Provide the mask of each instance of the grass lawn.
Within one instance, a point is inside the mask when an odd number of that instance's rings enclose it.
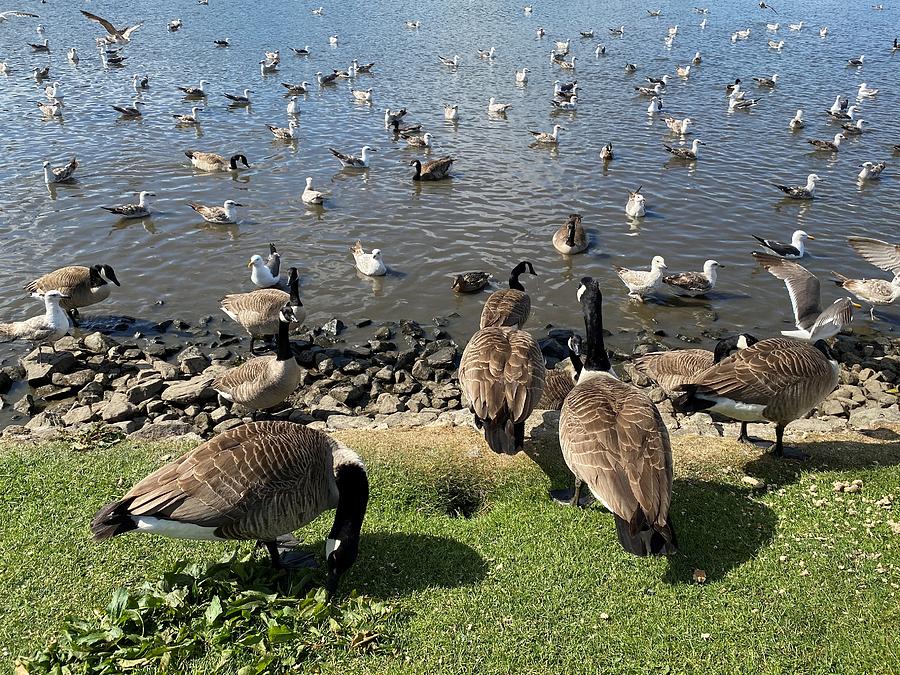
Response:
[[[330,647],[298,668],[308,672],[374,673],[381,672],[442,673],[795,672],[900,672],[900,524],[900,454],[900,436],[886,430],[877,437],[845,436],[799,444],[814,459],[804,464],[778,462],[729,440],[673,438],[676,463],[673,517],[682,551],[672,559],[635,559],[618,546],[611,517],[600,507],[578,510],[559,507],[546,497],[549,487],[564,487],[569,480],[553,439],[534,442],[528,456],[494,457],[470,429],[427,429],[410,431],[357,431],[335,434],[363,454],[369,465],[372,494],[357,565],[343,579],[341,594],[353,589],[395,608],[372,651]],[[75,451],[65,443],[0,446],[0,644],[3,662],[11,671],[14,657],[39,649],[58,633],[66,615],[94,620],[120,585],[133,589],[171,569],[176,560],[214,561],[237,546],[175,541],[131,534],[98,545],[89,540],[88,522],[97,508],[183,449],[169,445],[123,443],[107,448]],[[328,513],[298,535],[320,556],[332,516]],[[220,652],[192,660],[187,672],[237,672],[239,659],[221,667]],[[863,480],[860,493],[834,493],[833,481]],[[765,482],[763,489],[747,484],[746,475]],[[705,571],[705,584],[694,581],[696,568]]]

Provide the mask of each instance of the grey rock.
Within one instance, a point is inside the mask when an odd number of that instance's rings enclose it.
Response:
[[[197,402],[215,398],[216,394],[209,386],[212,382],[212,378],[206,375],[201,375],[185,381],[180,381],[170,385],[163,390],[160,396],[162,401],[186,406]]]
[[[101,414],[101,418],[108,423],[120,422],[129,420],[137,416],[140,412],[136,406],[128,402],[124,394],[117,393],[113,395],[109,402],[105,405]]]
[[[402,412],[406,409],[406,405],[395,395],[388,393],[383,393],[379,395],[374,407],[377,413],[387,415]]]
[[[342,404],[352,407],[361,401],[366,392],[360,388],[350,385],[340,385],[331,389],[329,393],[334,400]]]
[[[83,340],[84,349],[99,354],[107,353],[112,348],[118,344],[113,340],[99,332],[95,332],[86,336]]]
[[[52,384],[60,386],[80,388],[93,380],[95,376],[94,370],[88,369],[82,369],[67,374],[61,373],[54,373],[51,377]]]
[[[824,402],[821,407],[822,413],[826,415],[843,415],[845,411],[844,405],[838,400],[830,399]]]
[[[182,422],[176,421],[164,421],[145,424],[140,428],[130,433],[129,438],[135,440],[140,440],[151,441],[181,437],[188,435],[192,435],[196,436],[195,429],[192,425]],[[199,435],[196,439],[200,440]]]
[[[218,434],[228,430],[243,425],[243,420],[239,418],[231,418],[233,419],[228,419],[216,425],[212,430],[214,434]]]
[[[59,352],[55,353],[45,352],[40,356],[36,350],[21,360],[25,371],[25,377],[29,385],[36,386],[50,383],[53,374],[64,374],[72,371],[77,362],[72,352]]]
[[[75,406],[67,413],[63,415],[63,421],[66,426],[75,426],[97,420],[104,406],[102,404],[98,406]]]
[[[867,429],[874,428],[880,423],[900,423],[900,410],[897,405],[886,408],[869,408],[857,410],[850,414],[849,424],[858,429]]]
[[[35,414],[38,409],[33,396],[30,394],[26,394],[13,405],[14,410],[22,414],[30,416]]]
[[[129,402],[136,405],[144,402],[158,395],[164,389],[165,385],[163,379],[146,380],[129,388],[126,392],[126,397]]]
[[[423,426],[437,419],[437,412],[400,412],[387,416],[384,420],[388,428],[405,427],[412,427]]]
[[[334,430],[341,430],[367,428],[373,426],[373,419],[363,416],[339,415],[331,415],[327,417],[326,424],[327,427]]]
[[[427,357],[427,364],[431,366],[443,368],[452,367],[454,363],[457,353],[455,348],[445,347],[433,353]]]
[[[322,325],[322,331],[328,335],[335,336],[339,335],[346,327],[340,319],[334,318]]]

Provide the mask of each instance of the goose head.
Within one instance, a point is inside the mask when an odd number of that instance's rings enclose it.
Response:
[[[121,286],[121,285],[116,276],[114,269],[109,265],[104,264],[100,265],[98,264],[93,267],[93,269],[106,280],[113,283],[117,286]]]

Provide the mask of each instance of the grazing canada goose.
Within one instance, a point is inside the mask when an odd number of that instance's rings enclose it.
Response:
[[[494,97],[490,97],[488,107],[488,112],[491,114],[504,115],[513,105],[505,103],[500,103],[496,102]]]
[[[359,156],[343,153],[333,148],[328,149],[340,162],[343,167],[347,168],[364,169],[369,167],[369,152],[376,152],[376,149],[366,145],[361,148]]]
[[[846,123],[842,125],[843,132],[842,133],[846,136],[855,136],[860,135],[864,132],[863,128],[864,120],[859,118],[854,124],[846,124]]]
[[[629,217],[634,218],[642,217],[646,214],[645,201],[645,197],[640,192],[643,186],[639,186],[636,191],[630,191],[628,200],[626,204],[625,211]]]
[[[647,113],[651,115],[663,111],[663,106],[662,99],[659,97],[653,97],[647,109]]]
[[[803,109],[798,109],[794,117],[790,120],[789,125],[790,130],[797,130],[801,129],[805,127],[805,123],[803,119]]]
[[[691,118],[687,117],[681,120],[667,116],[664,120],[667,127],[674,133],[680,135],[686,135],[688,127],[692,122]]]
[[[288,121],[288,127],[285,128],[272,126],[267,124],[266,127],[273,135],[277,140],[292,141],[298,137],[299,124],[295,118]]]
[[[198,213],[205,221],[215,224],[234,224],[237,220],[236,208],[245,206],[232,200],[226,200],[222,207],[214,206],[206,206],[195,203],[189,202],[188,206]]]
[[[305,187],[301,195],[301,200],[306,204],[319,205],[324,203],[325,193],[315,190],[312,185],[312,177],[307,177],[306,180]]]
[[[782,335],[812,342],[827,339],[837,334],[852,322],[852,304],[848,298],[840,298],[823,311],[820,302],[820,282],[814,275],[800,265],[784,258],[763,253],[752,252],[754,259],[776,278],[784,282],[790,297],[797,331],[782,331]]]
[[[599,154],[601,160],[605,162],[610,161],[614,159],[614,152],[613,147],[611,143],[605,143],[601,148]]]
[[[808,175],[806,186],[786,186],[778,184],[772,184],[777,188],[787,195],[788,198],[799,200],[810,200],[814,198],[814,192],[816,184],[822,180],[817,174],[812,173]]]
[[[685,272],[663,276],[663,283],[673,287],[685,294],[691,296],[703,295],[713,290],[717,281],[717,269],[725,267],[714,260],[706,260],[702,272]]]
[[[280,556],[277,542],[328,510],[336,508],[335,520],[325,544],[328,594],[335,593],[340,576],[355,563],[369,492],[366,469],[356,452],[319,431],[291,422],[252,422],[223,432],[141,480],[119,500],[107,504],[96,513],[90,525],[95,541],[134,531],[161,535],[179,539],[210,540],[260,540],[265,546],[275,568],[291,564]]]
[[[581,489],[585,484],[598,501],[613,513],[619,542],[625,550],[637,556],[656,555],[671,555],[677,552],[677,543],[669,514],[673,477],[672,455],[667,431],[658,410],[645,393],[636,387],[619,381],[613,372],[603,341],[602,298],[599,286],[593,278],[582,278],[578,294],[584,315],[586,335],[582,353],[583,366],[576,385],[563,401],[559,423],[559,440],[565,462],[574,475],[575,488],[568,505],[579,506]]]
[[[355,101],[370,103],[372,99],[372,88],[365,90],[357,90],[351,89],[351,93]]]
[[[474,293],[484,289],[493,276],[489,273],[478,271],[470,271],[455,276],[451,288],[454,292],[461,293]]]
[[[228,38],[224,38],[222,39],[217,39],[213,40],[214,45],[218,48],[226,48],[230,46],[230,42]]]
[[[816,139],[810,139],[806,141],[813,146],[816,151],[838,152],[842,141],[846,138],[842,133],[837,133],[834,137],[833,141],[828,141]]]
[[[238,162],[242,163],[245,167],[249,167],[246,156],[242,154],[235,154],[229,159],[215,153],[196,151],[185,151],[185,155],[190,159],[193,166],[204,171],[216,172],[235,171],[239,169]]]
[[[184,93],[186,98],[204,98],[207,94],[204,88],[208,81],[201,79],[196,87],[191,86],[185,87],[178,86],[177,88]]]
[[[530,261],[521,261],[511,271],[508,281],[509,288],[492,293],[487,299],[481,313],[480,328],[513,326],[521,329],[529,318],[531,309],[531,301],[520,280],[519,276],[527,271],[530,275],[537,276]]]
[[[243,106],[251,104],[250,94],[253,92],[249,89],[244,89],[242,95],[236,95],[227,93],[223,93],[224,97],[232,102],[228,105],[237,106]]]
[[[110,282],[120,287],[120,285],[112,266],[97,264],[91,267],[79,266],[69,266],[57,269],[34,280],[24,287],[26,291],[37,296],[42,296],[51,291],[58,291],[62,294],[59,306],[73,316],[77,316],[79,308],[99,303],[109,297],[111,289]]]
[[[45,342],[52,342],[65,336],[71,328],[71,323],[69,317],[59,304],[65,297],[57,288],[44,292],[42,297],[45,308],[45,314],[21,321],[6,323],[0,323],[0,343],[6,343],[20,340],[29,342],[38,346],[39,352]]]
[[[718,414],[743,422],[757,422],[768,421],[776,424],[776,442],[771,449],[775,456],[802,459],[805,455],[783,447],[783,433],[787,424],[804,416],[833,391],[839,380],[839,365],[829,356],[827,345],[821,339],[814,344],[788,338],[768,338],[741,350],[706,370],[692,382],[683,386],[684,395],[676,400],[676,408],[686,412],[701,411]]]
[[[121,29],[118,29],[108,21],[96,15],[86,11],[80,10],[85,17],[90,20],[100,24],[106,30],[109,35],[108,39],[116,43],[124,43],[129,41],[132,34],[143,25],[143,21],[135,25]]]
[[[651,262],[651,269],[647,271],[635,270],[614,265],[614,270],[619,277],[629,290],[629,297],[643,301],[644,297],[653,293],[659,288],[662,281],[663,271],[667,268],[663,256],[654,256]]]
[[[553,128],[552,132],[545,132],[529,130],[529,132],[533,137],[533,142],[539,144],[547,144],[558,145],[558,132],[564,128],[557,124]]]
[[[803,230],[797,230],[793,233],[790,245],[774,240],[768,239],[764,239],[755,235],[750,235],[764,246],[783,258],[794,260],[804,257],[806,253],[805,246],[805,240],[815,240],[814,236],[810,235]]]
[[[582,340],[580,336],[574,335],[569,338],[568,343],[569,356],[568,363],[564,363],[564,367],[560,368],[558,363],[555,368],[546,370],[544,386],[542,395],[537,408],[544,410],[560,410],[566,396],[576,385],[583,366],[580,356],[582,345]]]
[[[198,113],[204,109],[196,106],[191,109],[191,114],[173,114],[173,117],[176,121],[176,125],[199,125],[200,122]]]
[[[872,162],[868,161],[861,165],[862,169],[858,175],[858,177],[861,181],[878,179],[883,171],[886,167],[886,162],[881,162],[876,164]]]
[[[439,61],[442,65],[453,68],[457,68],[459,64],[460,60],[458,55],[455,55],[451,58],[444,57],[442,56],[438,56]]]
[[[692,161],[698,159],[699,146],[705,143],[698,139],[694,139],[690,148],[680,147],[674,147],[664,144],[665,149],[677,159],[687,160]]]
[[[427,162],[423,164],[417,159],[410,161],[409,165],[415,167],[416,171],[412,178],[415,181],[434,181],[448,178],[454,160],[451,156],[447,156]]]
[[[387,273],[387,268],[382,258],[382,251],[377,248],[372,249],[371,253],[365,253],[360,241],[357,241],[354,246],[350,249],[354,258],[356,268],[363,274],[367,276],[383,276]]]
[[[146,104],[140,100],[134,100],[131,106],[119,106],[113,105],[112,108],[121,114],[122,118],[134,119],[142,117],[143,114],[141,108]]]
[[[754,76],[752,79],[756,82],[759,87],[774,88],[778,82],[779,76],[777,73],[773,74],[771,78],[765,77],[760,77]]]
[[[132,203],[111,207],[102,206],[103,209],[120,216],[125,219],[131,219],[142,218],[152,215],[148,207],[149,197],[155,197],[156,193],[146,191],[142,191],[138,194],[139,200],[137,204]]]
[[[455,104],[454,105],[450,105],[444,104],[444,119],[447,121],[456,122],[459,118],[459,114],[458,112],[459,106]]]
[[[74,173],[79,165],[76,157],[73,156],[71,160],[64,166],[59,168],[52,168],[49,161],[43,161],[43,165],[44,180],[47,185],[69,182],[74,179]]]
[[[566,221],[554,234],[552,240],[553,245],[556,250],[565,255],[571,255],[583,252],[588,248],[589,243],[587,235],[582,225],[582,216],[579,214],[571,214]]]
[[[514,454],[524,449],[524,423],[541,399],[546,369],[543,356],[537,343],[530,334],[511,325],[482,327],[474,334],[463,351],[458,371],[458,378],[470,411],[474,414],[476,428],[482,431],[489,447],[496,453]]]
[[[893,278],[890,282],[883,279],[852,279],[832,271],[834,283],[850,292],[861,301],[870,305],[870,319],[874,321],[874,307],[888,305],[900,299],[900,276]]]
[[[871,264],[879,268],[892,273],[896,277],[900,277],[900,244],[894,244],[873,238],[853,236],[848,238],[849,245],[864,259]]]
[[[299,84],[295,84],[282,82],[281,84],[287,89],[287,94],[293,96],[297,96],[307,94],[309,85],[305,80]]]
[[[37,106],[42,113],[43,114],[48,117],[61,117],[63,108],[62,103],[58,101],[47,103],[37,103]]]
[[[431,148],[432,135],[430,133],[426,133],[420,136],[418,135],[407,135],[401,134],[409,147],[418,148]]]
[[[279,318],[282,311],[288,306],[293,323],[300,324],[305,320],[305,311],[299,296],[299,279],[296,266],[289,269],[288,292],[275,288],[258,289],[247,293],[226,295],[221,302],[222,311],[246,330],[250,337],[250,352],[254,354],[254,343],[258,339],[277,334],[279,327]]]
[[[281,285],[280,272],[281,257],[273,243],[269,243],[270,254],[265,262],[260,255],[252,255],[247,266],[251,271],[250,277],[253,284],[259,288],[266,289]]]

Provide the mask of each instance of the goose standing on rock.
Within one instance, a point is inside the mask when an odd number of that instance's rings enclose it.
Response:
[[[574,475],[575,485],[571,498],[566,500],[570,506],[579,506],[582,487],[586,485],[595,498],[612,512],[620,545],[628,552],[638,556],[676,554],[677,542],[669,512],[673,480],[673,462],[668,433],[658,410],[646,394],[635,386],[619,381],[612,369],[603,341],[602,298],[599,286],[593,278],[583,278],[578,293],[584,316],[586,335],[583,347],[583,366],[576,385],[563,401],[559,423],[559,440],[565,462]],[[560,502],[565,496],[556,493],[555,498]]]
[[[806,239],[815,240],[814,236],[810,235],[803,230],[796,230],[792,235],[791,243],[787,244],[774,240],[761,238],[756,235],[750,235],[764,246],[772,251],[781,257],[792,260],[799,259],[806,255],[805,243]]]
[[[418,159],[410,161],[409,165],[415,167],[416,171],[412,178],[415,181],[435,181],[444,179],[449,177],[454,160],[451,156],[446,156],[441,158],[423,163]]]
[[[71,328],[71,323],[69,317],[59,304],[65,297],[59,290],[53,289],[43,293],[42,299],[45,306],[45,314],[33,317],[26,320],[8,323],[0,323],[0,343],[6,343],[21,340],[37,345],[40,350],[45,342],[52,342],[61,338],[67,334]]]
[[[357,241],[355,245],[350,249],[353,254],[356,268],[363,274],[367,276],[384,276],[387,272],[387,268],[382,257],[382,252],[379,248],[372,249],[371,253],[365,253],[360,241]]]
[[[692,296],[704,295],[714,289],[717,281],[717,269],[725,267],[714,260],[706,260],[702,272],[685,272],[663,276],[663,282],[687,295]]]
[[[527,271],[530,275],[537,276],[532,263],[528,261],[522,261],[513,268],[508,279],[509,288],[492,293],[487,299],[481,313],[480,328],[514,326],[521,329],[530,317],[531,306],[530,298],[520,280],[520,276]]]
[[[583,252],[587,249],[589,244],[587,235],[582,224],[582,216],[579,214],[573,214],[568,217],[566,222],[554,233],[552,241],[555,249],[565,255],[571,255]]]
[[[75,156],[64,166],[59,168],[52,168],[49,161],[44,161],[43,166],[44,180],[47,185],[69,182],[74,179],[74,173],[79,164]]]
[[[797,200],[813,200],[816,183],[822,180],[817,174],[812,173],[808,175],[806,185],[802,186],[788,186],[777,184],[772,184],[780,190],[789,198]]]
[[[215,153],[196,151],[185,151],[185,155],[190,159],[193,166],[204,171],[215,172],[237,171],[239,162],[248,168],[249,166],[246,156],[242,154],[235,154],[229,159]]]
[[[269,243],[270,254],[265,262],[262,257],[256,254],[251,257],[247,266],[251,270],[250,277],[252,283],[259,288],[266,289],[281,285],[280,272],[281,257],[273,243]]]
[[[111,289],[110,283],[121,286],[111,265],[97,264],[90,267],[82,266],[68,266],[57,269],[34,280],[24,287],[26,291],[37,296],[42,296],[51,291],[57,291],[61,293],[60,307],[74,317],[78,315],[78,309],[101,302],[109,297]]]
[[[204,221],[215,224],[234,224],[237,220],[236,208],[245,206],[232,200],[226,200],[222,207],[214,206],[206,206],[191,202],[187,205],[200,215]]]
[[[132,219],[143,218],[151,215],[148,205],[149,201],[149,197],[155,197],[156,193],[145,191],[141,191],[138,195],[139,200],[137,204],[127,204],[111,207],[102,206],[103,209],[120,216],[125,219]]]
[[[279,317],[287,305],[294,324],[302,324],[305,318],[305,311],[299,296],[299,279],[296,266],[289,269],[288,292],[275,288],[263,288],[246,293],[226,295],[222,300],[220,307],[225,314],[244,328],[250,337],[250,353],[254,354],[254,344],[256,340],[277,334],[279,329]]]
[[[273,567],[298,566],[301,556],[281,556],[278,543],[326,511],[336,508],[335,520],[325,544],[327,594],[335,593],[340,578],[357,560],[361,528],[368,503],[369,487],[365,466],[354,451],[323,433],[300,424],[280,422],[252,422],[223,432],[141,480],[120,499],[107,504],[96,513],[90,525],[95,540],[103,540],[132,531],[203,541],[258,540],[266,547]]]
[[[663,256],[654,256],[651,262],[651,269],[648,271],[634,270],[614,265],[615,272],[629,290],[629,297],[643,302],[644,298],[659,289],[663,276],[663,271],[667,268]]]

